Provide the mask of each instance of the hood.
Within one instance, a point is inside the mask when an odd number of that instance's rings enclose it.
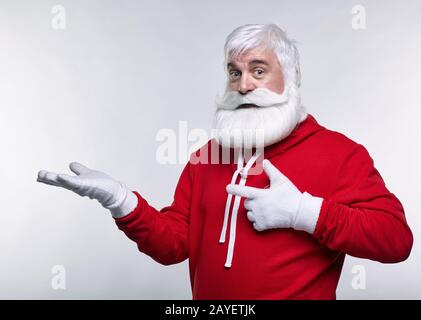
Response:
[[[321,126],[311,114],[307,114],[307,116],[302,122],[298,124],[295,128],[287,137],[280,141],[276,143],[266,147],[264,150],[264,155],[267,160],[275,156],[283,153],[301,142],[320,130],[325,129],[325,127]]]
[[[317,132],[317,131],[325,129],[325,127],[321,126],[311,114],[307,114],[306,118],[295,127],[295,128],[287,137],[280,141],[264,148],[264,159],[270,159],[275,156],[280,155],[309,137]],[[239,149],[230,148],[230,162],[233,172],[237,169],[238,155]],[[223,147],[219,146],[220,151],[219,154],[223,154]],[[257,162],[261,163],[262,159],[259,158]],[[213,139],[211,143],[218,144]]]

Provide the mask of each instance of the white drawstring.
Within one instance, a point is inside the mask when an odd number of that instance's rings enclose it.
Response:
[[[241,196],[235,196],[233,208],[231,217],[230,230],[230,235],[226,260],[225,267],[230,268],[232,264],[233,253],[236,235],[236,227],[238,211],[241,199]],[[241,172],[241,178],[239,184],[240,186],[244,186],[246,182],[247,176],[249,170],[256,161],[260,154],[257,150],[247,163],[243,169],[244,161],[241,150],[238,157],[237,169],[234,173],[230,184],[235,184],[238,176]],[[222,229],[219,242],[224,244],[226,234],[229,212],[231,204],[232,198],[232,194],[228,194],[225,210],[223,226]]]
[[[219,243],[223,243],[225,242],[226,232],[228,220],[229,212],[231,204],[232,198],[232,194],[228,194],[226,204],[224,217],[223,226],[220,237]],[[238,158],[237,169],[234,173],[231,180],[231,184],[235,184],[237,179],[238,175],[243,167],[243,158],[242,153],[240,150]]]

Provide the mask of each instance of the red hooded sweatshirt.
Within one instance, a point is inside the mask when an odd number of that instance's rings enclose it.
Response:
[[[323,199],[317,224],[313,234],[291,229],[272,229],[260,232],[256,231],[248,219],[241,198],[236,224],[235,248],[230,269],[224,266],[227,256],[228,242],[219,243],[227,198],[226,186],[230,183],[237,166],[233,160],[233,151],[229,164],[205,162],[195,164],[190,160],[183,170],[175,191],[173,203],[159,211],[152,207],[136,192],[139,202],[135,210],[125,217],[116,219],[117,226],[131,239],[136,242],[139,250],[163,265],[179,263],[188,258],[193,299],[336,299],[336,289],[346,254],[356,257],[369,259],[385,263],[401,262],[408,257],[412,247],[413,237],[405,218],[403,207],[398,198],[387,189],[368,152],[364,147],[341,134],[327,129],[319,124],[311,114],[285,139],[264,149],[263,158],[268,159],[302,191]],[[263,173],[247,176],[246,185],[261,188],[269,186],[269,178]],[[217,143],[213,139],[196,153],[206,152],[210,154]]]

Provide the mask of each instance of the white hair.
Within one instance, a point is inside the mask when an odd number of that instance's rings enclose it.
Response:
[[[237,28],[230,33],[226,39],[224,48],[225,56],[225,69],[229,59],[241,56],[246,50],[261,47],[271,49],[277,58],[283,72],[284,80],[287,85],[293,84],[297,87],[300,87],[301,77],[299,57],[299,52],[295,45],[295,41],[289,38],[286,33],[275,24],[247,24]]]

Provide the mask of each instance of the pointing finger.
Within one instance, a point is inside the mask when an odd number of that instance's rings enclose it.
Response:
[[[255,198],[262,194],[263,190],[261,189],[247,186],[243,186],[231,184],[228,184],[226,188],[227,192],[234,195],[251,199]]]

